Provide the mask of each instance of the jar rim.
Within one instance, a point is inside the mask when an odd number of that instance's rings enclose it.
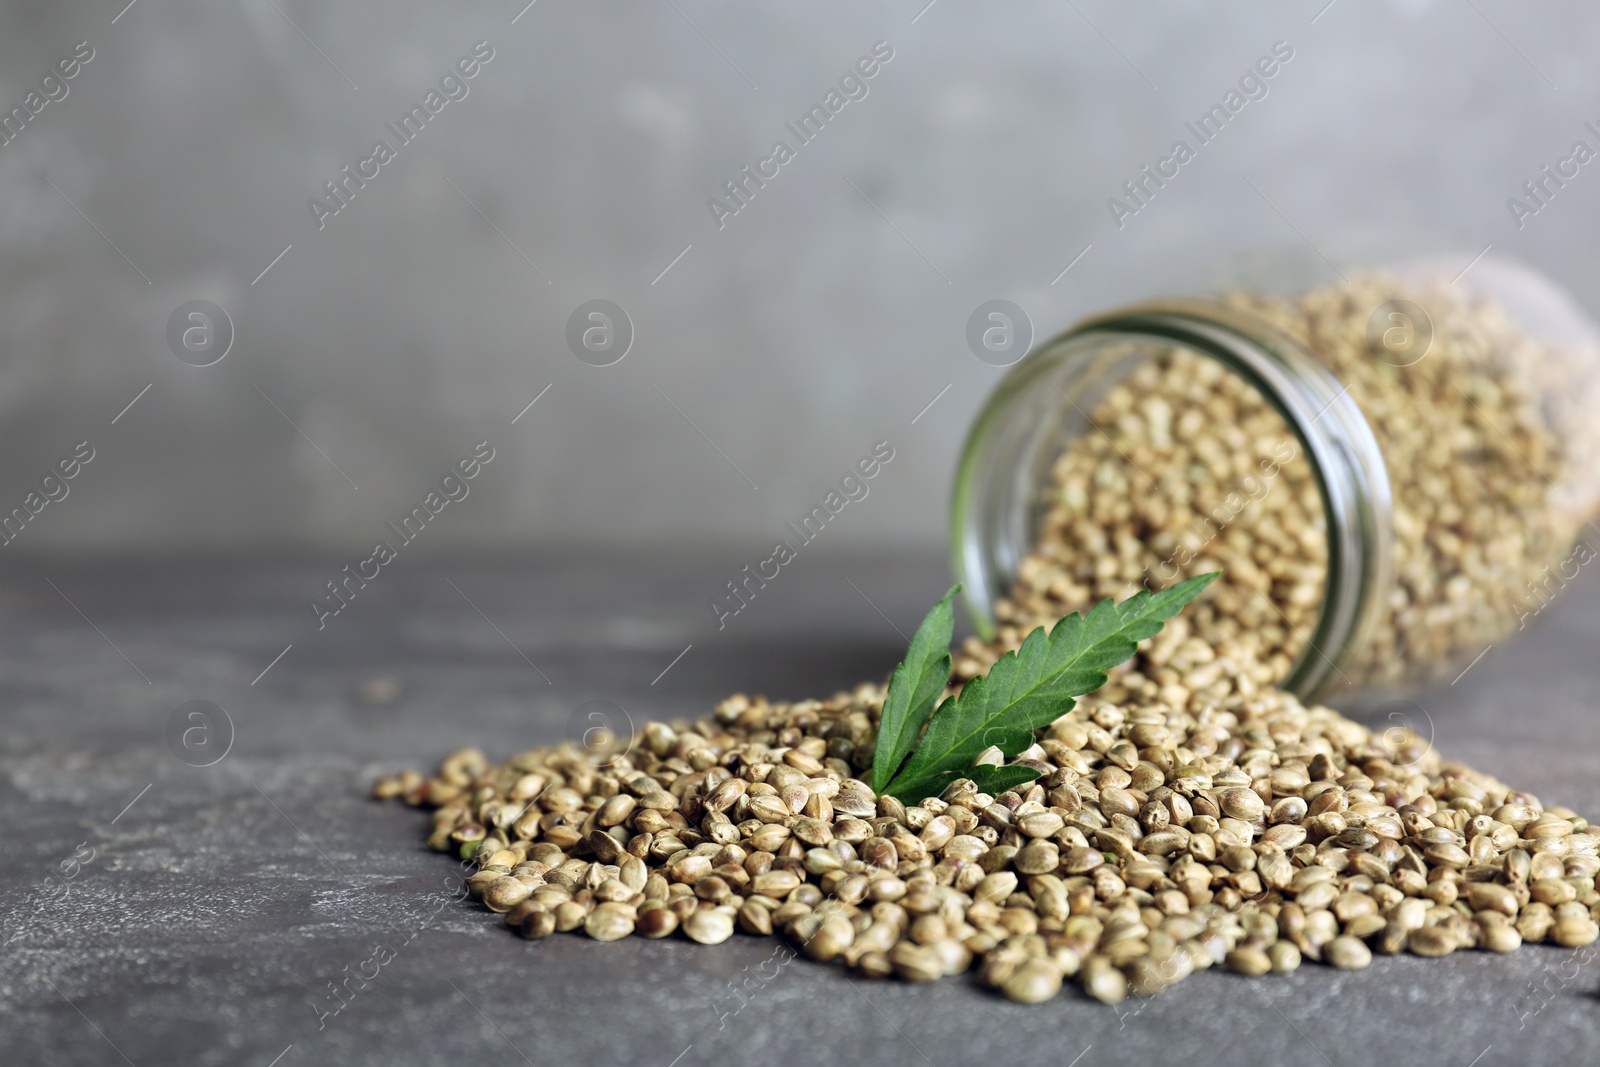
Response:
[[[1281,415],[1306,452],[1323,505],[1328,551],[1323,600],[1316,624],[1282,686],[1307,701],[1348,684],[1338,668],[1343,655],[1366,640],[1377,623],[1393,573],[1393,507],[1387,468],[1371,426],[1345,387],[1310,350],[1257,315],[1220,303],[1200,300],[1160,300],[1129,305],[1083,319],[1020,360],[990,394],[973,423],[963,447],[952,496],[952,560],[972,622],[982,635],[992,634],[992,605],[1014,573],[1004,574],[1031,545],[1037,530],[1027,515],[995,516],[998,509],[1016,509],[992,467],[1003,435],[1028,428],[1008,425],[1008,416],[1031,384],[1076,360],[1081,368],[1108,343],[1142,339],[1186,349],[1214,360],[1255,388]],[[1028,545],[994,546],[996,518],[1003,519],[1012,538],[1025,528]]]

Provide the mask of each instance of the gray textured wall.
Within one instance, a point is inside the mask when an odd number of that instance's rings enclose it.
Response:
[[[967,420],[1000,373],[967,351],[965,321],[980,302],[1002,296],[1025,307],[1042,334],[1098,307],[1201,282],[1209,265],[1254,248],[1341,247],[1355,234],[1506,252],[1549,270],[1595,307],[1598,167],[1588,168],[1519,231],[1504,201],[1600,119],[1600,11],[1574,4],[1357,0],[1238,3],[767,3],[377,2],[98,0],[93,3],[8,3],[0,12],[0,109],[17,108],[80,40],[95,54],[0,152],[0,504],[10,509],[82,440],[96,457],[7,549],[20,553],[315,551],[355,557],[484,438],[496,457],[426,535],[436,551],[503,550],[544,543],[708,541],[756,554],[881,438],[897,455],[828,534],[839,541],[942,544],[949,477]],[[1119,231],[1105,202],[1281,39],[1295,53],[1219,137]],[[306,202],[379,138],[481,39],[494,57],[340,212],[319,226]],[[606,368],[579,362],[564,336],[574,308],[600,297],[624,307],[637,333],[626,359]],[[195,298],[223,306],[237,334],[221,363],[191,367],[168,348],[168,316]],[[786,128],[880,40],[894,55],[812,143],[800,146]],[[706,201],[784,138],[796,157],[720,229]]]

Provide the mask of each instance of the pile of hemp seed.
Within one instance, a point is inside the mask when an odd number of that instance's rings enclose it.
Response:
[[[374,793],[434,809],[429,845],[479,862],[468,889],[528,939],[579,930],[600,941],[679,934],[707,945],[743,934],[783,934],[815,961],[837,961],[863,976],[925,981],[968,972],[1018,1002],[1050,1000],[1068,980],[1103,1002],[1156,993],[1196,971],[1219,965],[1246,975],[1292,972],[1305,958],[1343,968],[1365,968],[1377,952],[1439,956],[1474,948],[1506,953],[1529,941],[1581,947],[1600,938],[1600,832],[1583,818],[1442,757],[1411,731],[1373,731],[1323,706],[1308,707],[1271,684],[1271,670],[1238,641],[1209,642],[1191,633],[1180,615],[1098,694],[1082,700],[1017,758],[1043,772],[1035,783],[992,797],[958,781],[944,796],[908,806],[867,786],[883,687],[869,684],[825,700],[778,703],[736,694],[702,721],[647,724],[626,754],[601,767],[577,744],[531,749],[495,766],[471,748],[448,756],[431,779],[410,771],[378,781]]]

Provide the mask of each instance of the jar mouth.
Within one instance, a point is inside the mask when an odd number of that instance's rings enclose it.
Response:
[[[974,627],[985,637],[992,636],[994,602],[1006,592],[1035,541],[1041,516],[1035,493],[1066,440],[1092,426],[1088,415],[1098,396],[1156,347],[1180,347],[1216,361],[1249,384],[1280,414],[1306,454],[1324,507],[1328,569],[1318,619],[1281,687],[1309,701],[1349,685],[1338,666],[1346,651],[1362,645],[1377,623],[1393,572],[1393,510],[1387,470],[1373,431],[1347,390],[1309,350],[1255,315],[1208,301],[1158,301],[1134,305],[1085,319],[1028,355],[991,393],[969,431],[956,476],[952,501],[952,559]],[[1061,387],[1071,382],[1076,396]]]

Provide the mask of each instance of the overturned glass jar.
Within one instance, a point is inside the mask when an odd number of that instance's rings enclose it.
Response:
[[[1204,633],[1248,642],[1277,682],[1307,700],[1375,701],[1453,678],[1534,621],[1600,547],[1600,330],[1571,297],[1542,275],[1510,261],[1484,258],[1463,272],[1460,261],[1419,260],[1380,270],[1347,269],[1294,297],[1239,290],[1211,299],[1149,302],[1094,316],[1040,347],[1012,368],[982,408],[966,440],[954,493],[954,561],[980,634],[1014,645],[1033,627],[1098,601],[1221,568],[1225,575],[1193,609]]]

